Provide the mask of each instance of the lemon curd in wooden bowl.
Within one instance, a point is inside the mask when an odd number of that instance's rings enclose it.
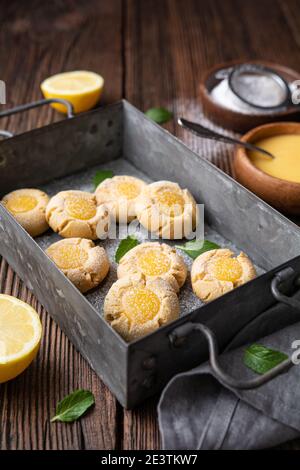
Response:
[[[271,159],[259,152],[249,152],[250,159],[255,166],[266,173],[272,176],[289,181],[300,183],[300,134],[281,134],[273,136],[267,137],[257,141],[256,145],[270,152],[277,158]]]
[[[300,124],[288,122],[286,123],[273,123],[260,126],[252,130],[243,136],[241,140],[253,143],[272,153],[276,159],[272,159],[257,152],[250,152],[240,147],[235,148],[234,164],[235,174],[238,181],[274,207],[286,213],[296,215],[300,214]]]

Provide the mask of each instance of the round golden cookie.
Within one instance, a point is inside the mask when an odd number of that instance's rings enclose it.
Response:
[[[126,277],[115,282],[110,289],[105,299],[104,306],[104,316],[108,323],[127,341],[131,341],[150,333],[162,326],[178,318],[179,314],[179,304],[177,296],[172,287],[165,280],[158,278],[151,280],[147,280],[136,277]]]
[[[119,263],[117,273],[119,278],[135,275],[140,275],[146,279],[154,279],[158,277],[162,278],[170,284],[177,293],[183,285],[187,276],[187,268],[183,259],[180,255],[177,254],[176,249],[171,247],[166,244],[157,242],[147,242],[139,245],[127,252],[121,259]]]
[[[15,218],[32,237],[37,236],[46,231],[49,227],[45,215],[46,208],[49,198],[47,194],[37,189],[28,189],[26,188],[13,191],[3,197],[2,203],[6,208]]]
[[[148,185],[143,189],[136,203],[136,211],[138,220],[149,232],[154,233],[165,239],[181,239],[188,236],[195,227],[197,218],[197,206],[195,200],[187,189],[183,189],[176,183],[168,181],[159,181]]]
[[[98,204],[105,204],[111,212],[115,215],[116,221],[120,222],[127,223],[136,218],[136,213],[135,206],[136,200],[143,188],[146,187],[146,183],[140,179],[132,176],[121,175],[106,179],[97,186],[95,193]]]
[[[215,249],[204,253],[197,257],[193,263],[191,273],[191,280],[194,293],[204,302],[209,302],[243,284],[255,278],[256,274],[255,268],[249,258],[242,252],[236,257],[230,249]]]
[[[80,237],[94,240],[101,237],[108,230],[110,218],[106,206],[98,206],[95,195],[87,192],[75,190],[69,190],[60,192],[50,199],[46,209],[46,218],[50,227],[61,236],[65,238]]]
[[[59,241],[49,246],[46,251],[47,254],[77,288],[83,293],[99,285],[107,275],[109,270],[109,261],[106,252],[102,247],[96,246],[91,240],[78,238],[67,238]]]

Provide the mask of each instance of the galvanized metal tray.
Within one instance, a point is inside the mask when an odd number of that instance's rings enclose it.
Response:
[[[207,357],[206,339],[194,333],[193,325],[201,323],[208,326],[215,332],[220,349],[224,348],[241,328],[268,312],[281,316],[284,310],[283,324],[295,321],[298,311],[277,303],[275,297],[279,287],[274,285],[274,275],[289,266],[282,288],[294,293],[293,284],[300,270],[300,231],[295,225],[204,159],[195,154],[173,136],[149,120],[126,100],[88,113],[7,139],[0,143],[0,196],[14,189],[25,187],[39,187],[51,195],[64,189],[92,190],[92,178],[98,168],[113,169],[115,174],[130,174],[140,176],[148,181],[166,179],[178,182],[181,186],[189,188],[198,202],[205,204],[206,233],[208,238],[236,251],[244,250],[257,266],[259,278],[204,306],[192,293],[189,281],[180,294],[181,318],[140,340],[127,344],[102,318],[102,305],[105,294],[116,278],[116,267],[113,261],[115,249],[119,242],[110,240],[104,242],[112,262],[111,274],[100,287],[87,295],[82,295],[57,268],[45,254],[44,249],[59,237],[50,231],[34,241],[0,204],[0,252],[34,293],[78,349],[125,407],[131,408],[149,396],[159,391],[174,374],[197,365]],[[260,335],[264,331],[258,326]]]

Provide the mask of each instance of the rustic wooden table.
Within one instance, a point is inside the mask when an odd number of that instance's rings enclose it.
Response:
[[[300,5],[298,0],[275,1],[271,0],[249,1],[239,0],[95,0],[85,1],[59,0],[52,2],[2,0],[0,12],[1,23],[0,40],[1,79],[7,83],[7,108],[42,97],[38,86],[43,79],[57,72],[78,69],[88,69],[102,74],[106,79],[104,102],[111,102],[124,97],[142,110],[155,106],[165,106],[178,115],[199,119],[201,115],[198,88],[200,73],[217,62],[235,59],[264,59],[279,62],[298,69],[300,61]],[[0,266],[0,292],[15,295],[28,302],[38,309],[44,325],[43,343],[39,355],[30,368],[17,379],[0,387],[0,449],[159,449],[160,441],[156,416],[156,398],[133,411],[124,411],[108,390],[3,259]],[[48,422],[58,400],[76,388],[86,388],[95,392],[96,407],[82,419],[71,425]],[[165,126],[194,149],[230,173],[231,148],[200,140],[179,129],[174,120]],[[49,109],[42,108],[2,120],[0,127],[15,132],[22,132],[61,119],[60,115]],[[284,447],[300,448],[297,442]]]

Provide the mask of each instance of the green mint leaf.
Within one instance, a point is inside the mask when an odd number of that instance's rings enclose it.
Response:
[[[56,414],[51,420],[51,422],[57,421],[66,422],[72,422],[76,420],[80,417],[95,403],[94,396],[91,391],[80,389],[73,392],[58,403],[56,410]]]
[[[243,361],[246,366],[258,374],[263,374],[276,366],[288,358],[286,354],[279,351],[273,350],[259,344],[253,344],[245,350]]]
[[[93,181],[95,189],[96,189],[99,184],[103,181],[108,178],[112,178],[113,176],[113,171],[109,170],[98,170],[95,175],[93,179]]]
[[[139,241],[133,236],[129,236],[125,239],[121,240],[121,241],[117,249],[115,256],[115,261],[118,263],[125,254],[130,250],[139,244]]]
[[[176,245],[176,249],[177,248],[183,251],[189,256],[193,259],[195,259],[201,254],[207,251],[218,249],[221,247],[215,243],[208,240],[200,241],[202,240],[193,240],[187,242],[183,245]]]
[[[115,259],[117,263],[119,263],[121,259],[127,252],[136,246],[140,243],[136,238],[131,235],[127,235],[129,236],[123,240],[121,240],[118,247],[115,255]]]
[[[155,122],[159,124],[165,123],[166,122],[170,120],[173,116],[172,112],[171,112],[164,108],[160,107],[161,108],[152,108],[146,111],[146,116],[151,119]]]

